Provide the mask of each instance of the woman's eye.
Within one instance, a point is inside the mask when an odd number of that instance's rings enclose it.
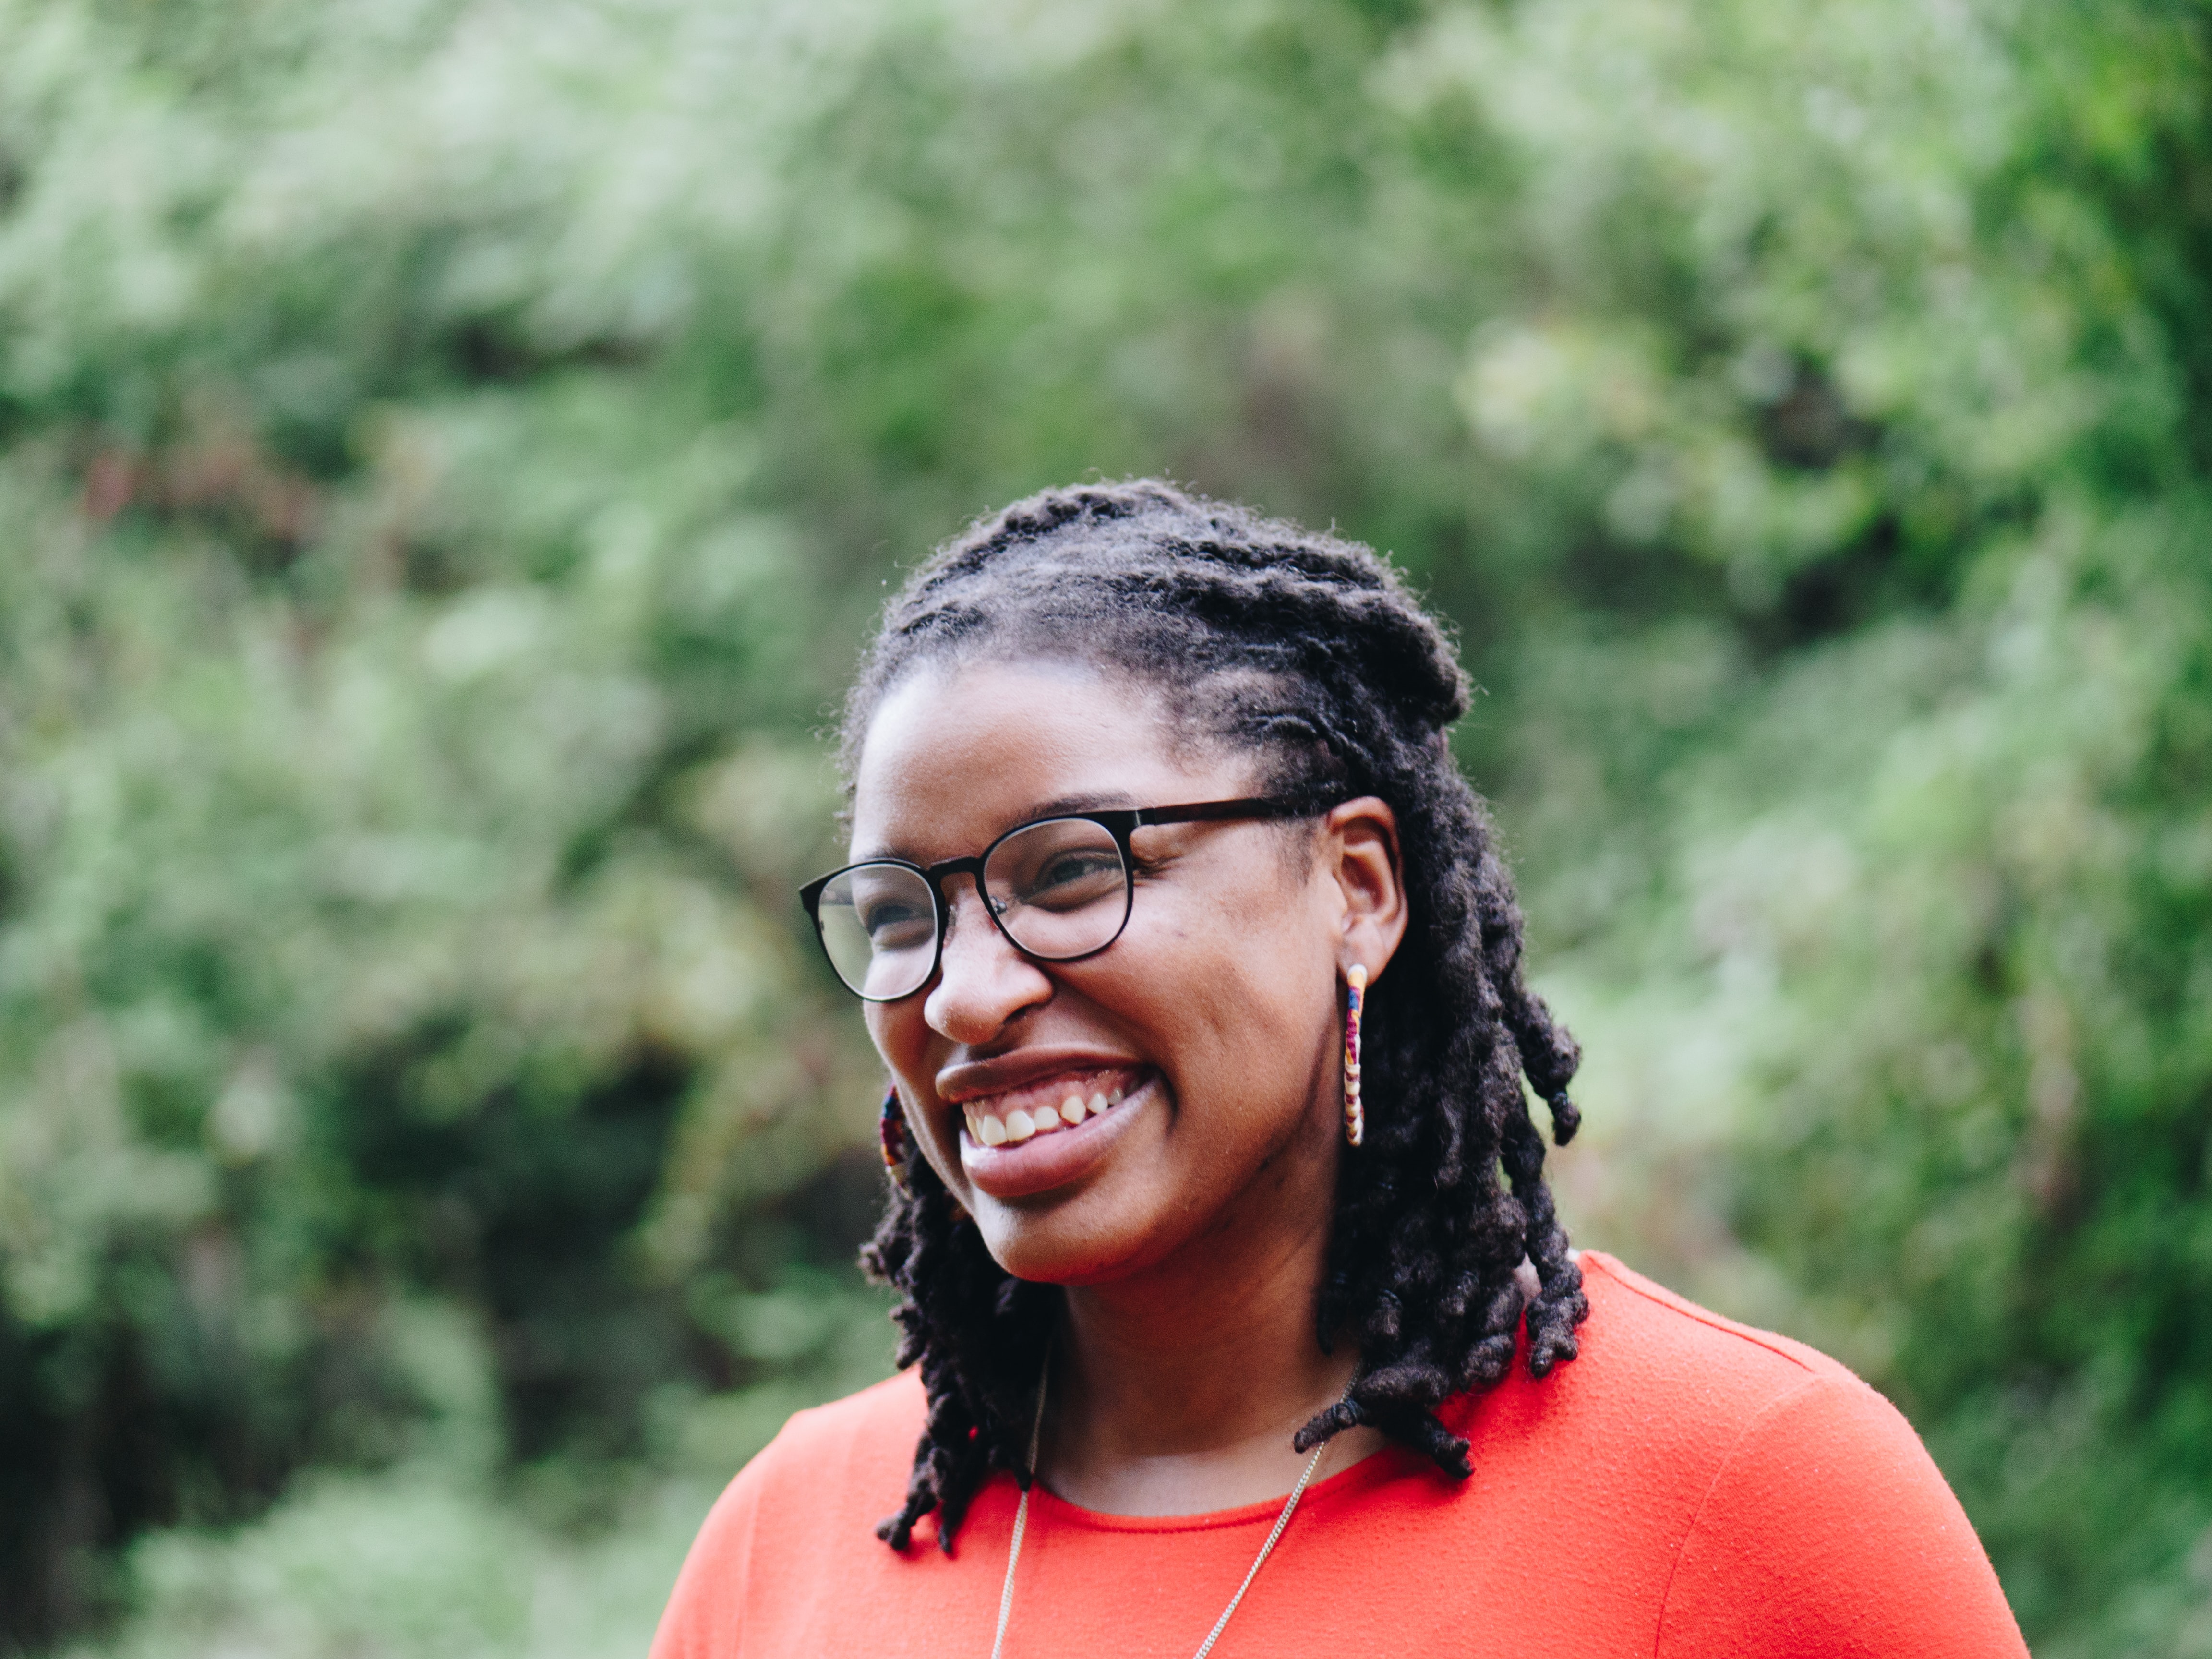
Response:
[[[906,948],[927,938],[934,917],[920,912],[908,904],[885,903],[867,908],[860,917],[872,947],[878,951]]]
[[[1025,896],[1029,902],[1057,905],[1090,902],[1110,888],[1118,888],[1122,876],[1118,857],[1108,851],[1069,852],[1054,856],[1035,874]]]

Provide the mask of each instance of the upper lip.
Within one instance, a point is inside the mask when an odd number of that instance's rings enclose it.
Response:
[[[1130,1057],[1103,1053],[1096,1049],[1066,1048],[1022,1048],[1000,1056],[947,1066],[935,1079],[939,1100],[953,1104],[1005,1092],[1062,1073],[1126,1069],[1139,1063]]]

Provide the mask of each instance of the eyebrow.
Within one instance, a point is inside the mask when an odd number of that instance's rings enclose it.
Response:
[[[1034,805],[1018,823],[1026,823],[1061,815],[1076,814],[1090,811],[1127,807],[1134,805],[1134,799],[1125,791],[1109,791],[1071,794]]]
[[[1126,791],[1079,792],[1032,804],[997,833],[1001,834],[1025,824],[1057,817],[1079,815],[1088,811],[1133,806],[1135,799]],[[895,845],[864,852],[854,849],[851,855],[857,862],[881,859],[895,859],[917,864],[925,863],[907,846]]]

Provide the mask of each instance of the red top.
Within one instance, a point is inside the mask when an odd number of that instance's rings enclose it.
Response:
[[[1838,1364],[1791,1340],[1736,1325],[1695,1307],[1595,1251],[1580,1256],[1591,1309],[1577,1359],[1537,1383],[1520,1370],[1492,1392],[1448,1402],[1442,1419],[1472,1442],[1473,1478],[1457,1481],[1394,1446],[1313,1486],[1215,1650],[1220,1659],[1420,1656],[1724,1656],[2027,1657],[2024,1644],[1972,1528],[1911,1429],[1887,1402]],[[880,1659],[989,1655],[1016,1504],[1015,1481],[1000,1474],[979,1494],[948,1559],[927,1520],[903,1556],[876,1540],[872,1527],[901,1502],[925,1402],[911,1373],[793,1419],[719,1500],[685,1563],[653,1648],[653,1659]],[[1093,1654],[1182,1659],[1194,1651],[1236,1589],[1280,1509],[1280,1499],[1196,1516],[1136,1518],[1090,1513],[1039,1489],[1032,1501],[1006,1650],[1009,1658]]]

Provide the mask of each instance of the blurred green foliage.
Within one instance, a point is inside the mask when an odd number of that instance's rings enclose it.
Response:
[[[2212,161],[2203,9],[2150,0],[1243,0],[1208,9],[977,0],[894,3],[0,0],[0,1640],[40,1644],[136,1600],[116,1651],[546,1652],[641,1642],[699,1502],[787,1406],[879,1370],[890,1340],[845,1263],[874,1196],[866,1048],[795,930],[790,887],[833,853],[835,790],[817,740],[885,578],[975,510],[1087,471],[1164,471],[1390,548],[1458,623],[1486,698],[1462,745],[1514,840],[1548,986],[1587,1040],[1589,1141],[1556,1164],[1577,1230],[1709,1300],[1836,1351],[1903,1402],[1959,1486],[2042,1654],[2212,1652]]]

